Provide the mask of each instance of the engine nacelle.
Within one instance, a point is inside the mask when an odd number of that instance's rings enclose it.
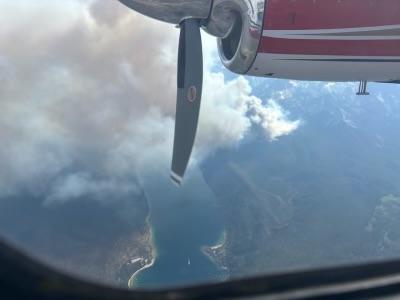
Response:
[[[391,81],[400,79],[400,1],[396,0],[369,1],[367,6],[364,0],[348,0],[344,1],[328,0],[214,0],[209,21],[204,28],[210,33],[218,37],[218,45],[221,61],[230,70],[236,73],[258,76],[304,80],[335,81]]]
[[[204,29],[211,34],[218,37],[218,47],[221,60],[225,67],[234,72],[240,74],[245,74],[249,71],[253,64],[257,54],[262,34],[264,20],[265,0],[214,0],[209,20]]]

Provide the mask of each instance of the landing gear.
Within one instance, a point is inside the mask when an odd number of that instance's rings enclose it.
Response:
[[[362,96],[369,95],[371,94],[367,92],[367,83],[369,82],[365,81],[360,81],[359,86],[358,92],[357,95]]]

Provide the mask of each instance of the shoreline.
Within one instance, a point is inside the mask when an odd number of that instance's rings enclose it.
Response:
[[[134,288],[135,286],[135,281],[138,274],[142,271],[153,266],[155,262],[155,258],[152,258],[150,263],[137,270],[131,277],[128,282],[128,287],[130,288]]]
[[[135,282],[137,278],[138,274],[144,270],[149,268],[153,266],[157,257],[157,250],[154,241],[154,236],[152,227],[150,221],[150,213],[147,218],[146,222],[149,227],[148,239],[149,245],[150,250],[147,257],[143,258],[142,259],[146,261],[150,259],[150,262],[145,264],[145,265],[133,273],[130,278],[128,282],[128,288],[135,288]]]
[[[201,248],[201,252],[216,266],[219,271],[221,271],[222,280],[224,280],[229,277],[229,269],[226,263],[226,247],[227,237],[226,230],[223,230],[223,231],[219,240],[218,240],[216,245],[208,246],[202,246]]]

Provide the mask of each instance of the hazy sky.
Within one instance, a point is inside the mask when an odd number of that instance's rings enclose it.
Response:
[[[172,148],[176,87],[176,57],[179,31],[172,26],[138,15],[114,0],[15,0],[0,0],[0,134],[2,146],[0,150],[0,195],[12,194],[24,188],[33,193],[45,196],[47,202],[70,200],[86,194],[129,193],[136,189],[130,178],[150,171],[168,173]],[[214,65],[219,64],[214,38],[203,35],[205,62],[204,94],[194,158],[192,166],[219,147],[230,147],[238,144],[253,125],[265,128],[265,138],[271,140],[290,133],[300,125],[299,121],[290,119],[274,99],[259,99],[253,96],[249,82],[242,76],[228,82],[221,73],[211,71]]]

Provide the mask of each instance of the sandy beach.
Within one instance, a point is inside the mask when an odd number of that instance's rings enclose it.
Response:
[[[142,258],[143,259],[148,261],[149,260],[151,262],[147,262],[143,267],[139,269],[133,274],[129,280],[128,285],[129,288],[134,288],[135,286],[135,281],[138,274],[142,271],[153,266],[155,262],[157,255],[156,247],[155,247],[152,227],[150,225],[149,234],[149,242],[151,249],[150,257]]]

